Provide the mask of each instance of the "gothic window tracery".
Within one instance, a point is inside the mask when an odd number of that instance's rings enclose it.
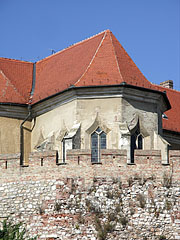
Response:
[[[131,135],[131,163],[134,163],[134,153],[135,149],[143,149],[143,136],[140,132],[139,125],[135,132]]]
[[[106,149],[106,134],[99,126],[91,135],[91,161],[94,163],[100,162],[100,150],[102,149]]]

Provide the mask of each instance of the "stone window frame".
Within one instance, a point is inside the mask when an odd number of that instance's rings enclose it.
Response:
[[[142,133],[139,133],[137,136],[136,142],[137,148],[138,149],[144,149],[144,137]],[[142,141],[141,145],[142,144],[141,148],[139,145],[139,140],[140,136],[142,138],[141,142]]]
[[[76,149],[76,146],[74,145],[74,141],[77,134],[77,133],[80,134],[79,138],[81,135],[81,125],[80,123],[76,124],[78,123],[74,124],[70,130],[67,130],[67,129],[63,131],[63,135],[61,137],[61,156],[60,160],[62,160],[61,163],[64,164],[66,163],[66,145],[66,141],[71,140],[72,148],[68,148],[67,150],[70,149]],[[80,139],[79,140],[80,142]]]
[[[141,150],[144,149],[144,138],[145,138],[142,132],[141,131],[139,124],[139,122],[133,132],[131,132],[131,139],[130,143],[131,153],[131,163],[134,164],[134,151],[137,149]],[[142,137],[142,143],[141,148],[139,145],[139,137]],[[133,139],[134,138],[136,139]]]
[[[101,119],[100,120],[99,114],[97,114],[95,119],[94,121],[88,129],[86,129],[85,134],[86,138],[85,136],[86,142],[86,147],[87,149],[91,149],[91,136],[93,133],[98,127],[102,129],[101,130],[106,134],[106,150],[108,147],[108,136],[110,131],[111,131]]]
[[[100,163],[101,161],[101,149],[106,149],[107,143],[107,134],[98,126],[94,132],[92,133],[91,134],[91,162],[94,163]],[[92,135],[95,134],[97,135],[97,153],[98,151],[97,156],[97,161],[95,160],[94,162],[92,154],[93,150],[92,143]],[[102,147],[101,142],[102,144],[101,139],[102,134],[105,134],[105,147],[106,148]]]
[[[61,163],[65,163],[66,162],[66,158],[65,145],[65,139],[66,141],[65,136],[69,135],[68,134],[68,130],[67,132],[65,132],[63,137],[61,141],[61,158],[60,159],[62,160]]]

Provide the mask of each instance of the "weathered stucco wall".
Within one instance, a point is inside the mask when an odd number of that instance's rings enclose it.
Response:
[[[2,117],[0,117],[0,126],[1,124],[0,133],[0,150],[1,154],[10,153],[15,153],[20,151],[20,126],[21,120],[14,119]]]
[[[22,122],[22,120],[15,119],[11,118],[4,117],[0,117],[0,127],[1,125],[0,132],[0,154],[6,154],[19,153],[20,151],[20,126]],[[31,135],[30,131],[31,127],[31,122],[25,122],[24,127],[24,150],[26,159],[31,151]]]
[[[23,221],[26,225],[31,236],[37,235],[39,239],[49,239],[53,240],[58,239],[69,240],[82,239],[86,240],[105,239],[131,239],[140,240],[179,239],[180,233],[180,151],[170,151],[170,165],[165,166],[161,164],[161,158],[160,151],[136,151],[134,165],[127,165],[126,160],[126,152],[121,150],[102,150],[101,164],[92,164],[90,160],[90,150],[72,150],[68,152],[68,159],[66,165],[56,165],[56,151],[36,153],[30,155],[29,167],[19,167],[19,155],[0,155],[0,212],[1,220],[9,216],[16,222]]]
[[[120,137],[119,132],[119,124],[118,124],[121,120],[122,114],[121,107],[122,109],[121,101],[122,103],[121,98],[111,98],[107,99],[96,99],[78,100],[77,103],[77,120],[82,123],[81,124],[81,133],[82,149],[91,149],[90,142],[91,133],[86,131],[97,121],[98,122],[94,125],[99,124],[102,129],[106,131],[107,128],[107,148],[111,149],[116,149],[118,148],[119,138]]]
[[[46,139],[50,137],[54,136],[54,144],[52,149],[57,149],[57,151],[61,144],[60,140],[62,140],[63,139],[58,139],[58,137],[62,138],[67,130],[68,130],[72,127],[74,122],[76,119],[76,101],[73,101],[68,103],[54,109],[36,118],[36,120],[34,128],[32,132],[31,143],[32,150],[33,150],[41,143]],[[56,140],[58,145],[56,147]]]
[[[79,123],[81,124],[81,149],[89,149],[91,148],[90,144],[91,130],[92,125],[97,126],[99,125],[107,134],[107,148],[112,149],[118,149],[120,145],[119,141],[121,137],[120,134],[119,123],[126,122],[131,123],[135,117],[139,116],[140,128],[143,131],[145,138],[146,136],[144,149],[154,149],[153,139],[154,135],[153,136],[154,131],[158,133],[158,114],[155,112],[156,108],[155,104],[150,104],[146,105],[142,102],[134,101],[128,101],[120,97],[112,97],[114,98],[84,99],[77,99],[56,108],[36,118],[36,123],[32,133],[32,150],[36,150],[38,145],[40,145],[45,140],[49,141],[48,145],[44,145],[44,149],[49,150],[58,150],[61,157],[62,153],[62,146],[61,142],[65,132],[70,131],[74,124]]]

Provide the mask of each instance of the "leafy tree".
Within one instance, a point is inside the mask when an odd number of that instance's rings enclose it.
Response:
[[[22,223],[14,224],[12,222],[5,220],[3,222],[2,230],[0,230],[0,240],[34,240],[37,238],[28,238],[26,235],[26,231],[25,227],[22,226]]]

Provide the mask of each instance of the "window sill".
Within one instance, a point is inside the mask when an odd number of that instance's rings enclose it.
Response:
[[[92,165],[102,165],[102,162],[91,162]]]
[[[60,163],[56,163],[56,165],[67,165],[67,163],[65,162],[58,162]]]

